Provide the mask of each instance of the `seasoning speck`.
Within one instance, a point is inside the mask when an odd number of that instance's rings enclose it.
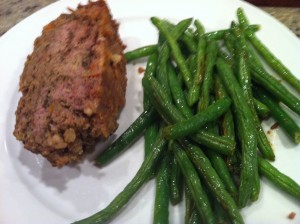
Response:
[[[291,212],[288,216],[288,219],[292,219],[291,220],[295,218],[296,214],[295,212]]]
[[[279,124],[277,122],[273,124],[270,128],[270,129],[274,130],[272,129],[277,129],[279,126]]]
[[[145,72],[145,68],[141,67],[138,68],[138,73],[141,74]]]

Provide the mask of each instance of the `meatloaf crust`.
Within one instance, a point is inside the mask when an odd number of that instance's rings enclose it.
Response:
[[[86,5],[79,5],[76,10],[70,10],[70,14],[63,14],[43,28],[42,35],[35,40],[33,52],[28,57],[22,74],[20,78],[19,89],[22,93],[16,113],[16,121],[14,133],[15,137],[24,143],[24,147],[34,153],[40,154],[49,160],[52,165],[59,167],[82,160],[85,154],[94,148],[96,141],[108,138],[116,129],[118,125],[117,121],[119,114],[125,103],[126,79],[125,58],[123,52],[125,48],[118,35],[118,24],[114,21],[106,4],[103,0],[90,2]]]

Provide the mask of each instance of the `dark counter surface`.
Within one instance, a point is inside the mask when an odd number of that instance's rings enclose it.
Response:
[[[0,0],[0,36],[2,35],[12,27],[22,20],[30,15],[36,11],[56,1],[54,0]],[[290,29],[300,38],[300,8],[273,7],[260,7],[264,10],[287,26]]]

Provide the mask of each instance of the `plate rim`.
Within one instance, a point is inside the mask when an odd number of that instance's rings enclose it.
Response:
[[[54,8],[60,5],[61,4],[66,4],[68,0],[61,0],[63,1],[58,1],[51,4],[39,10],[26,18],[7,31],[5,34],[0,37],[0,46],[3,41],[8,38],[17,30],[21,27],[25,26],[28,22],[29,21],[34,19],[41,15],[45,12],[50,8]],[[285,30],[285,35],[289,35],[292,39],[296,40],[297,46],[300,50],[300,41],[296,36],[296,35],[280,22],[262,10],[254,6],[249,3],[236,0],[230,0],[231,4],[236,3],[241,6],[246,5],[244,6],[252,8],[252,10],[258,10],[268,18],[274,23],[281,29]],[[142,4],[149,3],[149,1],[147,0],[131,0],[132,5],[133,4]],[[116,4],[120,2],[117,0],[109,0],[107,1],[110,5]],[[0,157],[0,167],[4,166],[3,165],[3,159],[2,154],[4,153],[1,153],[2,160]],[[3,125],[7,124],[7,121],[0,120],[0,121]],[[198,0],[187,0],[187,1],[196,3],[195,2]],[[0,140],[2,144],[5,139],[4,138],[3,140],[0,136]],[[221,2],[221,0],[212,0],[216,2]],[[3,131],[1,128],[0,134],[3,136],[2,134],[6,134],[1,132]],[[0,176],[4,177],[4,174],[0,172]],[[176,2],[180,2],[182,3],[184,1],[176,0]],[[118,16],[114,15],[114,18],[118,19]],[[152,0],[155,2],[159,2],[159,0]],[[0,115],[3,110],[0,109]],[[8,110],[5,114],[5,118],[8,112]],[[75,1],[80,2],[80,0]],[[0,86],[1,88],[1,83]]]

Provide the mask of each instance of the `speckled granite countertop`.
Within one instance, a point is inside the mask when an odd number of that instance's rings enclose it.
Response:
[[[0,36],[4,34],[8,30],[20,21],[22,20],[36,11],[56,1],[57,0],[0,0]],[[290,29],[300,38],[300,8],[294,8],[272,7],[262,7],[262,9],[269,13],[283,23]]]

